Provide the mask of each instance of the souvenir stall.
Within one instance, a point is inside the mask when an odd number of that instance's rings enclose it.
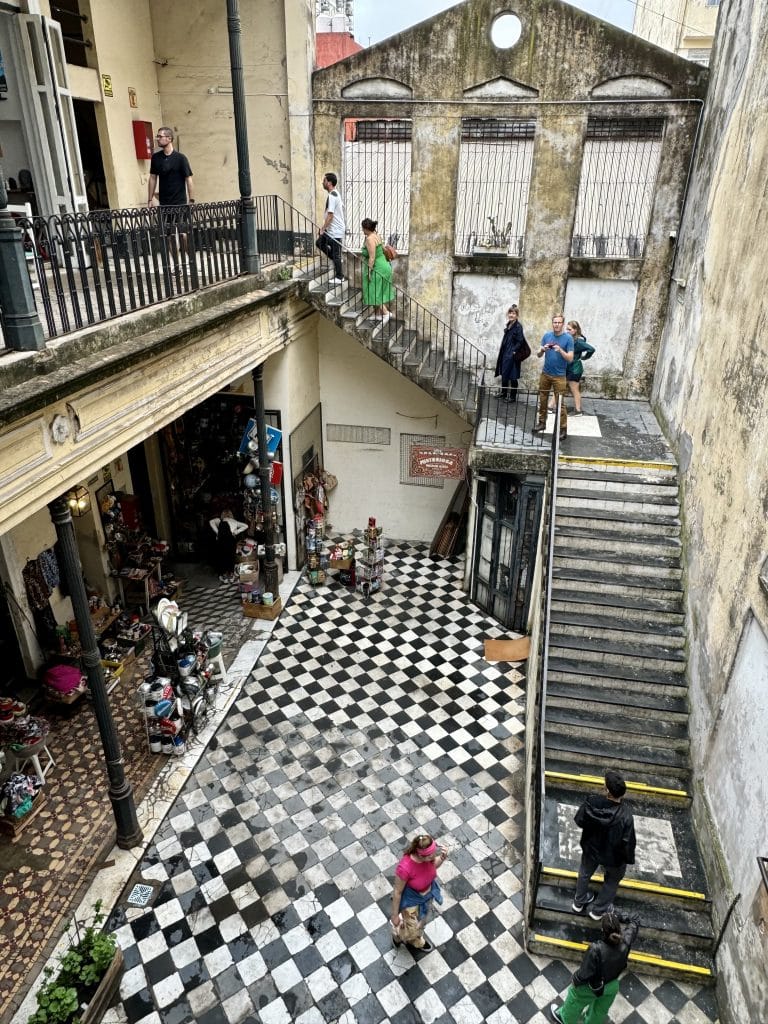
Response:
[[[43,788],[46,774],[55,763],[47,747],[47,739],[50,727],[46,719],[30,715],[25,703],[9,698],[0,698],[0,833],[16,838],[34,818],[44,803]]]

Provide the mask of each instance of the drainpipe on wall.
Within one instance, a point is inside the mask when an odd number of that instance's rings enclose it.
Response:
[[[24,250],[22,233],[8,209],[8,200],[4,178],[0,172],[0,308],[2,312],[2,326],[6,347],[19,351],[35,351],[45,348],[43,330],[35,302]]]
[[[124,763],[107,693],[101,659],[91,618],[74,531],[72,518],[66,497],[59,497],[48,505],[60,546],[60,571],[70,594],[82,650],[82,661],[87,678],[103,747],[109,783],[109,794],[117,827],[116,842],[121,849],[129,849],[142,844],[143,836],[137,817],[132,789],[125,777]]]
[[[241,50],[241,26],[238,0],[227,0],[227,15],[235,128],[239,186],[240,190],[242,213],[241,246],[241,270],[248,274],[257,273],[260,269],[256,235],[256,209],[251,187],[244,80]]]

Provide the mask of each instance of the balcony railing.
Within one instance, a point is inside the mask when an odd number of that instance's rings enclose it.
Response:
[[[31,281],[45,335],[51,339],[240,275],[241,204],[239,200],[186,206],[94,211],[90,213],[16,219],[20,227]]]

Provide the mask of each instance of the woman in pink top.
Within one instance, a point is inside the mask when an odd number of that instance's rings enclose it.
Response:
[[[397,947],[404,942],[421,951],[429,951],[433,948],[423,934],[427,913],[434,898],[441,905],[443,898],[437,880],[437,870],[449,855],[444,848],[438,847],[433,837],[422,833],[409,843],[396,869],[392,905],[391,922],[394,943]]]

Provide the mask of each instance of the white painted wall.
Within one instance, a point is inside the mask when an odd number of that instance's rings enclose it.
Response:
[[[567,284],[564,314],[567,320],[574,319],[579,322],[586,338],[597,350],[585,366],[585,375],[607,378],[621,376],[627,351],[631,343],[630,334],[638,287],[636,281],[623,281],[570,278]]]
[[[369,516],[375,516],[387,538],[431,541],[450,502],[458,481],[446,480],[442,489],[400,484],[400,433],[445,435],[448,445],[468,445],[472,431],[467,423],[360,345],[333,324],[321,318],[317,321],[320,344],[320,385],[323,407],[324,451],[326,469],[338,477],[339,485],[329,496],[329,518],[336,533],[344,534],[364,527]],[[325,439],[325,426],[328,422],[391,428],[391,444],[378,446],[344,442],[330,442]]]

